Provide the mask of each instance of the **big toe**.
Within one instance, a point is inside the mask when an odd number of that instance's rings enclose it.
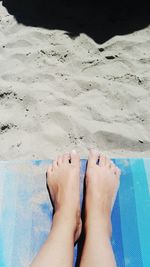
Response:
[[[96,164],[99,158],[99,152],[96,150],[92,149],[89,151],[88,164],[88,165],[92,165],[91,166]]]
[[[102,167],[104,167],[106,164],[106,156],[102,154],[103,155],[100,155],[99,165]]]
[[[71,157],[71,163],[73,166],[77,166],[78,167],[80,163],[80,158],[78,153],[74,150],[72,150],[70,155]]]
[[[65,153],[63,156],[63,161],[64,163],[68,163],[70,159],[70,154],[69,153]]]

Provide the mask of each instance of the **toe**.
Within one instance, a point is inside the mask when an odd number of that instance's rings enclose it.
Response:
[[[120,175],[120,170],[115,164],[114,169],[114,173],[118,178]]]
[[[88,164],[91,165],[95,165],[97,162],[99,158],[99,152],[96,150],[92,149],[89,151]]]
[[[70,154],[69,153],[65,153],[63,156],[63,161],[64,163],[68,163],[70,158]]]
[[[121,171],[118,167],[114,168],[116,169],[116,175],[119,177],[121,175]]]
[[[53,170],[57,168],[58,166],[57,160],[54,160],[52,164]]]
[[[116,175],[116,166],[112,161],[112,168],[111,168],[114,174]]]
[[[61,165],[63,161],[62,156],[58,156],[57,159],[57,163],[59,167]]]
[[[112,171],[115,169],[115,165],[111,159],[110,162],[109,166]]]
[[[106,156],[106,166],[111,169],[112,167],[112,161],[108,158]]]
[[[50,174],[51,175],[53,169],[51,164],[50,166],[49,164],[46,174],[47,178]]]
[[[99,165],[101,166],[105,166],[106,164],[106,156],[104,155],[100,155]]]
[[[80,158],[78,153],[74,150],[72,150],[71,153],[71,164],[75,166],[79,166],[80,162]]]

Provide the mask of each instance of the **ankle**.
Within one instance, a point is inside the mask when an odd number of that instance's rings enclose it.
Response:
[[[54,214],[53,219],[52,227],[55,227],[55,225],[66,225],[67,228],[74,232],[76,231],[77,223],[78,225],[76,213],[72,211],[66,210],[68,209],[61,207],[63,208],[58,209]]]
[[[99,223],[99,225],[97,224],[90,225],[88,224],[85,225],[85,236],[89,236],[93,237],[91,236],[96,235],[100,237],[100,236],[104,236],[110,240],[111,239],[112,231],[110,227],[110,226],[107,225],[103,223]]]
[[[111,238],[112,230],[111,218],[110,216],[106,216],[106,214],[103,214],[101,211],[97,210],[92,210],[87,212],[85,218],[85,234],[87,234],[93,232],[93,230],[100,234],[102,234],[102,233],[110,238]]]

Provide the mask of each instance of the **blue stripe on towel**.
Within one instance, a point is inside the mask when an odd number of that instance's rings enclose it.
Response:
[[[18,191],[16,199],[17,206],[16,207],[16,222],[14,230],[14,235],[13,242],[16,246],[13,246],[13,255],[15,255],[12,260],[11,265],[11,267],[22,266],[23,263],[25,267],[26,265],[27,267],[30,254],[31,246],[30,242],[31,242],[30,238],[31,234],[31,228],[32,222],[30,218],[32,218],[31,208],[31,204],[30,202],[32,198],[32,196],[30,193],[31,189],[25,174],[22,174],[22,179],[18,179]],[[20,255],[24,255],[24,259],[20,258]]]
[[[112,240],[112,244],[115,255],[116,260],[117,264],[117,266],[121,267],[125,267],[124,256],[123,248],[122,239],[121,225],[120,214],[119,195],[118,194],[117,196],[113,210],[112,215],[112,227],[113,231]]]
[[[16,216],[17,204],[16,202],[18,185],[17,180],[17,178],[14,183],[14,178],[11,172],[6,172],[8,171],[3,170],[3,177],[4,181],[3,196],[4,196],[3,203],[4,207],[5,207],[2,214],[3,218],[2,224],[1,225],[2,233],[3,247],[4,245],[3,251],[3,255],[5,262],[6,266],[11,266],[12,261],[14,257],[13,252],[13,248],[15,245],[13,241],[14,241],[14,236],[15,224],[17,224],[16,220]]]
[[[4,200],[4,188],[3,186],[4,182],[4,178],[3,180],[1,175],[0,184],[0,266],[5,267],[4,251],[4,241],[3,241],[4,239],[2,226],[3,220],[3,216],[4,204],[3,206]]]

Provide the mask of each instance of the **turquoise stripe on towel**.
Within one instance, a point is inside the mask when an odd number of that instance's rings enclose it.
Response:
[[[133,179],[130,163],[131,163],[130,160],[126,160],[125,162],[121,162],[118,164],[122,171],[120,186],[119,193],[120,211],[121,217],[121,225],[123,242],[125,267],[126,266],[137,267],[143,267],[143,263],[142,259],[140,242],[139,237],[137,218],[137,209],[135,199],[135,192],[134,188]],[[126,168],[123,166],[126,165]]]
[[[143,264],[145,266],[150,266],[150,215],[150,204],[150,195],[149,193],[147,179],[145,170],[143,160],[138,159],[134,161],[130,161],[133,163],[131,165],[132,173],[134,188],[136,204],[137,215],[137,219],[139,234],[141,249]]]

